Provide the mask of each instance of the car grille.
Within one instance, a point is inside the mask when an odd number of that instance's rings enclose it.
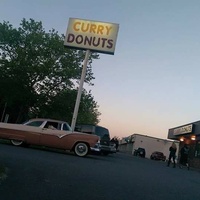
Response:
[[[110,142],[110,141],[105,140],[101,140],[100,143],[102,145],[104,145],[109,146]]]

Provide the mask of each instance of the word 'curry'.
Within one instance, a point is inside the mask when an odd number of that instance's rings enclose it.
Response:
[[[78,21],[74,23],[73,27],[74,31],[79,32],[90,33],[100,35],[109,35],[111,33],[112,27],[110,26],[99,24],[91,23],[87,23],[79,21]]]

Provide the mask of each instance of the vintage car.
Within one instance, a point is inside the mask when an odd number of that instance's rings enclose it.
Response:
[[[77,132],[73,132],[67,122],[60,121],[56,120],[46,119],[33,119],[23,124],[0,123],[0,138],[10,140],[13,145],[18,146],[25,144],[46,146],[49,147],[73,151],[77,156],[84,157],[89,153],[91,149],[94,150],[99,151],[99,137],[95,135],[92,135],[84,133]]]
[[[88,134],[95,135],[99,136],[100,140],[99,149],[100,147],[100,153],[106,156],[107,155],[111,153],[114,153],[114,147],[110,145],[110,137],[109,130],[106,128],[101,126],[89,124],[79,124],[75,126],[75,130],[79,132],[87,133]]]
[[[162,152],[156,151],[152,153],[150,157],[152,160],[160,160],[165,161],[166,159],[166,157]]]
[[[139,156],[140,157],[145,158],[146,154],[146,150],[143,148],[139,147],[139,148],[134,150],[134,156]]]

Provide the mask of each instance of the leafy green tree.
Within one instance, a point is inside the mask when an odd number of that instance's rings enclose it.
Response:
[[[23,19],[19,28],[15,28],[7,22],[0,23],[0,108],[0,113],[2,113],[6,104],[6,111],[10,116],[9,121],[18,123],[30,117],[40,117],[49,115],[48,117],[54,116],[61,119],[71,119],[75,103],[77,91],[76,86],[77,81],[80,79],[82,68],[82,64],[85,55],[84,51],[68,49],[64,47],[64,35],[60,35],[53,29],[46,33],[41,22],[37,22],[32,19],[29,20]],[[84,112],[87,111],[88,117],[92,119],[92,122],[97,123],[99,114],[97,109],[98,107],[91,94],[85,91],[82,100],[90,102],[82,102],[80,106]],[[99,55],[94,53],[90,56],[85,79],[85,83],[92,85],[92,80],[94,79],[91,66],[93,60],[98,59]],[[56,110],[60,107],[59,112]],[[66,108],[66,114],[64,112]]]
[[[49,105],[43,105],[39,110],[35,108],[32,112],[33,116],[39,116],[45,118],[51,116],[51,118],[58,119],[62,120],[63,118],[70,123],[72,118],[74,109],[75,101],[77,94],[77,90],[73,89],[75,90],[65,90],[61,92],[53,98]],[[77,123],[87,123],[98,124],[99,120],[98,118],[100,114],[98,110],[98,106],[93,97],[91,93],[92,92],[87,93],[86,90],[84,90],[81,97],[81,100],[79,108],[79,112],[77,120]]]

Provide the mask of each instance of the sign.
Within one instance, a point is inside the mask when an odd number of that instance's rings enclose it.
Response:
[[[103,53],[110,54],[114,54],[116,43],[119,26],[118,24],[103,22],[87,20],[72,18],[70,18],[69,21],[67,30],[65,38],[64,45],[67,47],[73,48],[90,50]]]
[[[188,133],[192,133],[193,124],[189,124],[191,125],[187,125],[179,128],[174,129],[173,134],[174,135],[179,135]]]

